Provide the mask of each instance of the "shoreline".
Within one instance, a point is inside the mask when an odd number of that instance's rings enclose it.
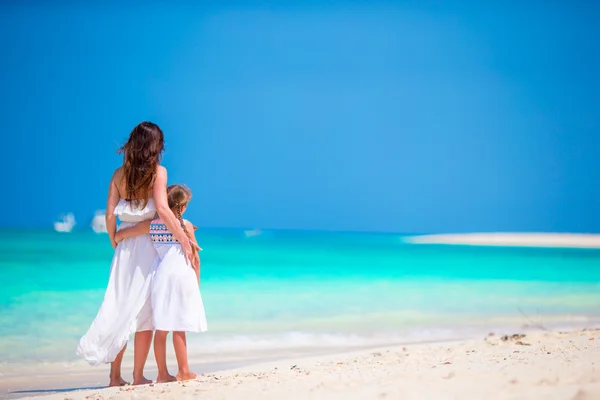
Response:
[[[453,245],[486,246],[519,247],[566,248],[591,249],[600,249],[600,234],[556,233],[515,233],[494,232],[490,233],[443,234],[410,236],[403,239],[404,241],[411,244],[430,244]]]
[[[600,367],[595,365],[600,357],[600,329],[579,329],[567,331],[542,331],[522,335],[518,332],[506,336],[491,333],[487,336],[472,339],[386,346],[303,357],[294,357],[260,362],[218,372],[206,372],[193,381],[118,388],[97,388],[25,397],[20,397],[26,399],[60,400],[71,399],[156,399],[173,400],[196,396],[223,399],[279,399],[285,397],[290,400],[310,398],[345,399],[392,398],[435,399],[456,398],[466,399],[495,398],[527,399],[534,398],[590,400],[600,398]]]

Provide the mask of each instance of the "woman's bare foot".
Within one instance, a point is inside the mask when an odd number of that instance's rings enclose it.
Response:
[[[139,378],[134,378],[133,385],[142,385],[149,384],[153,383],[153,381],[145,378],[143,376]]]
[[[176,377],[178,381],[192,380],[197,378],[197,374],[194,373],[190,371],[186,371],[188,372],[179,372]]]
[[[110,387],[121,386],[129,385],[129,382],[125,381],[121,376],[113,378],[111,376],[109,385]]]
[[[159,375],[157,378],[156,382],[159,383],[165,383],[177,381],[177,377],[174,376],[170,374],[166,373],[166,375]]]

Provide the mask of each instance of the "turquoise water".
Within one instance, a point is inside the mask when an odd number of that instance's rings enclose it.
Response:
[[[199,230],[198,237],[202,248],[202,292],[209,324],[209,333],[190,336],[190,349],[199,356],[234,357],[250,352],[272,352],[292,349],[346,347],[459,337],[495,330],[521,328],[525,326],[586,326],[600,321],[600,250],[500,248],[412,245],[404,244],[400,235],[276,231],[249,238],[237,230]],[[88,328],[101,302],[108,276],[112,253],[107,236],[84,232],[65,234],[44,231],[0,231],[0,360],[4,366],[27,363],[76,361],[75,350],[78,339]]]

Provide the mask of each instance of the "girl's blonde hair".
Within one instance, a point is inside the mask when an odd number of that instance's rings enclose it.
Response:
[[[192,192],[187,186],[183,185],[172,185],[167,188],[168,207],[172,210],[179,220],[182,227],[187,236],[191,239],[193,238],[188,231],[184,223],[182,216],[182,208],[188,204],[192,197]]]

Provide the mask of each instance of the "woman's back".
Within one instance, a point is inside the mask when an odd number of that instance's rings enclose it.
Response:
[[[155,217],[157,211],[154,199],[150,198],[146,200],[146,207],[140,208],[136,203],[123,199],[119,201],[113,211],[113,214],[119,218],[122,222],[131,224],[143,221],[146,221]]]
[[[142,191],[138,193],[133,193],[133,197],[129,194],[130,192],[128,189],[127,181],[124,172],[124,167],[119,167],[114,171],[113,178],[113,183],[116,187],[119,195],[121,199],[131,200],[138,201],[142,201],[148,198],[152,197],[152,186],[149,191],[144,192]]]
[[[141,195],[129,200],[128,196],[127,183],[124,177],[123,167],[119,167],[113,174],[113,181],[112,183],[116,188],[120,198],[113,210],[113,214],[119,218],[123,222],[135,223],[147,220],[155,217],[157,209],[151,193],[145,193],[144,197]]]

